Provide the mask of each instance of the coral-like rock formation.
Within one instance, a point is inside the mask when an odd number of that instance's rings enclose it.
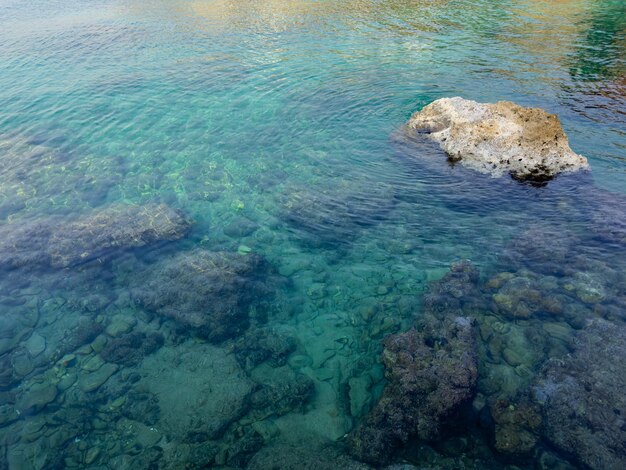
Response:
[[[623,359],[626,354],[626,332],[622,325],[595,318],[573,340],[573,352],[564,358],[549,360],[534,387],[535,397],[542,406],[545,436],[554,446],[571,455],[581,464],[592,469],[614,470],[626,468],[626,428],[624,418],[626,414],[626,370]]]
[[[144,357],[152,353],[161,347],[164,343],[164,339],[162,335],[158,333],[153,333],[147,334],[140,332],[132,332],[110,340],[103,349],[100,354],[105,361],[129,366],[138,364]]]
[[[164,204],[148,204],[146,205],[114,205],[77,219],[67,220],[54,217],[40,220],[3,225],[0,229],[0,266],[8,269],[42,265],[63,268],[72,266],[99,258],[105,258],[124,250],[182,238],[189,231],[191,224],[180,212]]]
[[[271,366],[276,367],[282,366],[286,363],[289,356],[296,348],[297,344],[293,337],[283,335],[269,328],[258,328],[250,331],[236,341],[234,345],[234,352],[237,359],[244,369],[248,370],[253,368],[267,360]]]
[[[187,234],[191,223],[178,211],[164,204],[149,204],[147,205],[115,205],[91,215],[63,225],[52,232],[49,242],[49,251],[51,258],[51,265],[55,267],[65,267],[96,258],[110,251],[146,246],[159,242],[176,240]]]
[[[274,415],[278,416],[283,415],[295,409],[299,409],[306,403],[313,393],[314,388],[314,384],[312,380],[306,376],[302,375],[298,375],[292,378],[287,376],[283,381],[267,384],[262,387],[251,396],[250,403],[255,415],[265,417]]]
[[[437,315],[443,313],[461,315],[469,309],[473,309],[478,307],[483,303],[481,299],[481,294],[478,286],[480,273],[477,268],[468,261],[464,260],[451,265],[450,270],[439,280],[429,283],[427,292],[424,296],[424,305],[427,313]]]
[[[541,417],[538,406],[525,398],[517,402],[513,403],[503,400],[497,400],[491,404],[490,409],[491,416],[495,424],[494,443],[495,449],[504,454],[519,455],[527,454],[533,450],[539,438],[539,428],[541,424]]]
[[[484,104],[458,97],[438,99],[412,116],[408,123],[408,128],[427,132],[431,138],[438,142],[452,161],[460,161],[463,165],[497,177],[509,172],[515,179],[530,180],[544,180],[549,179],[560,173],[588,168],[587,160],[570,149],[566,136],[556,115],[550,114],[539,108],[526,108],[511,102],[504,101],[493,104]]]
[[[493,296],[493,310],[509,318],[529,318],[535,315],[542,314],[561,314],[563,309],[562,302],[558,296],[544,288],[539,281],[532,278],[511,275],[509,279],[503,280],[502,285]],[[511,274],[509,273],[502,273],[499,278],[505,278],[504,274]],[[491,279],[493,284],[499,280]]]
[[[386,337],[383,357],[388,383],[379,402],[373,410],[349,436],[348,443],[352,453],[360,460],[376,464],[384,463],[396,449],[414,436],[427,440],[437,439],[445,420],[472,397],[477,378],[477,357],[472,320],[464,317],[453,317],[439,321],[435,321],[420,331],[413,329],[401,334]]]
[[[269,292],[265,282],[269,273],[267,263],[259,256],[252,254],[244,254],[225,252],[212,252],[201,249],[195,249],[158,262],[139,275],[132,293],[137,302],[148,310],[172,319],[182,326],[213,342],[218,342],[234,336],[245,330],[248,325],[248,316],[251,305],[263,298]]]

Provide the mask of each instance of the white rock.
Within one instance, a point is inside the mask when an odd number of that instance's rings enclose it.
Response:
[[[426,131],[432,139],[438,142],[450,159],[483,173],[498,177],[509,172],[515,179],[542,180],[548,179],[559,173],[576,171],[589,168],[586,158],[573,152],[570,148],[566,136],[556,115],[550,114],[539,108],[526,108],[511,102],[503,101],[492,104],[485,104],[457,97],[436,100],[412,116],[408,123],[408,129]]]

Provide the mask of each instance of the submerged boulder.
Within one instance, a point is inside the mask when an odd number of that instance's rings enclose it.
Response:
[[[291,378],[290,374],[285,374],[284,379],[282,380],[265,384],[251,396],[250,402],[251,406],[254,410],[252,415],[259,417],[280,416],[301,408],[305,405],[312,395],[314,391],[314,384],[311,378],[304,375],[297,375]]]
[[[626,468],[626,394],[626,370],[623,359],[626,354],[626,331],[623,326],[600,319],[593,319],[573,340],[573,352],[564,358],[549,360],[534,386],[535,399],[541,404],[544,425],[543,436],[556,447],[575,458],[577,462],[589,468],[608,470]]]
[[[363,461],[375,464],[385,463],[394,451],[413,437],[428,440],[437,439],[450,416],[472,398],[477,378],[477,357],[473,321],[465,317],[449,317],[441,321],[433,321],[420,331],[413,329],[401,334],[386,337],[383,357],[388,383],[379,402],[372,411],[348,437],[348,444],[354,456]]]
[[[396,203],[394,189],[389,185],[378,182],[357,182],[342,179],[327,185],[289,185],[285,187],[279,202],[281,218],[302,235],[307,242],[314,242],[320,245],[342,243],[354,239],[360,230],[386,219]]]
[[[164,344],[164,337],[158,333],[131,332],[110,340],[103,349],[100,354],[105,361],[128,366],[137,365],[146,356],[159,349]]]
[[[50,256],[46,249],[51,233],[51,229],[50,224],[45,221],[26,221],[28,222],[4,224],[0,226],[0,267],[7,269],[23,268],[50,264]]]
[[[569,172],[589,168],[586,158],[575,153],[570,149],[567,138],[556,115],[550,114],[539,108],[526,108],[511,102],[503,101],[492,104],[481,103],[457,97],[436,100],[412,116],[408,123],[409,129],[427,132],[432,139],[437,141],[452,161],[459,161],[464,165],[483,173],[498,176],[508,173],[517,179],[538,181],[550,179],[560,173]]]
[[[479,285],[480,272],[469,260],[463,260],[452,264],[448,272],[440,279],[432,282],[428,284],[427,291],[424,296],[424,306],[427,313],[435,316],[452,314],[463,315],[463,313],[479,307],[482,303]]]
[[[114,205],[106,209],[56,228],[51,234],[48,251],[51,258],[51,265],[55,267],[66,267],[96,258],[116,250],[140,247],[160,242],[177,240],[186,235],[192,225],[180,212],[164,204],[148,204],[146,205]]]
[[[511,402],[502,399],[496,400],[490,404],[489,411],[494,424],[494,447],[498,452],[514,456],[522,456],[530,453],[537,443],[539,436],[539,428],[541,424],[541,417],[538,405],[523,397],[520,401]]]
[[[11,269],[45,265],[57,268],[70,267],[99,258],[106,258],[127,249],[136,248],[162,242],[176,240],[186,235],[192,223],[178,211],[164,204],[128,205],[116,204],[102,210],[98,210],[88,215],[70,220],[54,217],[31,221],[5,224],[0,227],[0,267]]]
[[[158,262],[139,275],[132,290],[133,297],[143,307],[162,316],[173,319],[180,325],[213,342],[218,342],[237,335],[247,329],[249,309],[269,293],[269,289],[266,283],[269,272],[268,265],[263,258],[257,255],[226,252],[213,252],[200,249],[195,249]]]
[[[234,357],[221,348],[205,343],[198,343],[190,340],[174,347],[164,346],[152,355],[146,357],[142,363],[141,378],[137,385],[137,390],[142,390],[154,395],[160,407],[160,416],[155,426],[177,445],[181,443],[193,444],[216,439],[222,436],[231,423],[244,415],[249,405],[249,399],[256,386],[238,365]]]
[[[249,331],[235,342],[234,347],[234,352],[237,359],[240,364],[245,370],[249,370],[266,361],[273,367],[277,367],[285,365],[290,354],[296,349],[297,345],[295,338],[281,334],[269,328],[259,328]]]

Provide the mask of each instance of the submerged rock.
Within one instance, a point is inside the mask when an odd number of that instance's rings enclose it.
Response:
[[[158,333],[153,333],[147,334],[140,332],[133,332],[111,340],[106,345],[100,353],[100,354],[105,361],[129,366],[138,364],[144,357],[152,353],[161,347],[164,343],[164,339],[162,335]]]
[[[387,336],[383,356],[388,383],[379,402],[373,410],[349,436],[348,443],[352,453],[359,459],[374,464],[385,463],[396,449],[414,436],[426,440],[437,439],[446,421],[461,406],[472,398],[477,378],[477,357],[472,320],[464,317],[448,317],[441,321],[433,321],[422,330],[412,329],[405,333]]]
[[[117,314],[112,317],[109,323],[105,329],[105,331],[110,337],[116,338],[130,331],[136,325],[137,321],[135,317],[130,315],[121,314]]]
[[[289,356],[296,348],[296,340],[290,336],[285,336],[268,328],[258,328],[250,331],[236,341],[234,348],[234,352],[239,362],[244,369],[248,370],[255,367],[265,361],[268,361],[271,366],[276,367],[282,366],[286,363]]]
[[[563,308],[562,303],[558,297],[552,292],[544,290],[537,280],[531,278],[518,276],[520,277],[514,277],[504,283],[502,287],[495,292],[492,297],[493,303],[493,311],[497,312],[507,317],[514,319],[522,318],[523,319],[529,318],[539,314],[558,314],[562,312]]]
[[[160,418],[156,427],[178,443],[196,443],[219,438],[225,431],[228,425],[245,414],[255,385],[245,374],[232,355],[228,355],[223,349],[204,343],[196,343],[189,341],[174,347],[162,347],[155,353],[145,358],[142,364],[142,377],[137,387],[153,394],[160,407]]]
[[[254,408],[254,415],[259,417],[280,416],[303,407],[310,398],[314,389],[314,384],[312,380],[304,375],[297,375],[295,378],[287,377],[283,381],[267,384],[263,386],[251,396],[250,403],[252,408]]]
[[[161,414],[158,397],[153,393],[131,389],[123,395],[126,399],[118,411],[120,415],[133,420],[141,422],[146,425],[155,426],[159,421]]]
[[[189,231],[191,224],[181,213],[164,204],[130,205],[119,204],[70,221],[55,217],[40,220],[7,224],[0,226],[0,266],[9,269],[42,265],[63,268],[72,266],[99,258],[105,258],[124,250],[182,238]]]
[[[178,443],[174,446],[164,446],[164,451],[162,459],[164,468],[197,469],[214,468],[215,458],[220,451],[219,445],[206,442],[189,444],[185,443]],[[137,469],[142,467],[133,467]]]
[[[100,387],[118,370],[118,365],[108,363],[103,365],[95,371],[86,374],[79,378],[79,386],[82,391],[87,393],[95,391]]]
[[[494,434],[494,445],[495,449],[504,454],[518,455],[524,455],[529,453],[533,450],[539,439],[539,430],[541,423],[541,417],[538,406],[526,399],[523,399],[513,403],[506,400],[496,400],[490,406],[490,413],[495,425]]]
[[[310,236],[307,241],[320,244],[341,243],[352,240],[361,228],[373,225],[385,219],[396,203],[394,191],[390,186],[374,182],[369,183],[358,183],[341,180],[331,187],[308,186],[289,186],[285,188],[280,200],[281,218],[298,230]]]
[[[511,102],[503,101],[492,104],[479,103],[458,97],[436,100],[412,116],[408,123],[408,128],[427,132],[432,139],[437,141],[452,161],[460,161],[463,165],[493,176],[501,176],[507,172],[515,178],[523,180],[546,180],[564,172],[569,172],[588,168],[587,160],[570,149],[566,136],[556,115],[550,114],[539,108],[526,108]]]
[[[613,245],[594,239],[593,226],[583,225],[584,230],[576,234],[563,225],[542,223],[534,225],[509,241],[499,256],[499,267],[504,270],[485,284],[485,294],[491,294],[492,305],[491,310],[511,318],[530,318],[540,316],[558,316],[581,328],[587,318],[594,316],[602,316],[606,318],[623,318],[624,292],[623,262],[618,245]]]
[[[254,254],[244,254],[225,252],[212,252],[201,249],[195,249],[158,262],[139,276],[132,293],[137,302],[148,310],[174,320],[180,325],[213,342],[218,342],[237,335],[248,327],[249,308],[270,293],[266,283],[269,272],[268,266],[262,257]]]
[[[0,226],[0,267],[7,269],[11,269],[44,265],[49,265],[51,260],[47,249],[47,245],[51,235],[52,230],[49,219],[46,221],[31,221],[16,223],[5,224]]]
[[[183,237],[189,230],[191,223],[179,212],[164,204],[149,204],[145,205],[115,205],[73,222],[66,224],[53,231],[49,242],[51,246],[49,250],[52,267],[66,267],[105,255],[112,251],[145,246],[164,241],[172,241]]]
[[[68,330],[63,332],[63,337],[53,346],[55,346],[50,353],[50,357],[51,361],[55,361],[72,352],[82,346],[92,342],[104,329],[103,325],[88,317],[81,316],[77,322],[71,326]]]
[[[232,238],[241,238],[246,237],[252,235],[255,231],[259,229],[259,224],[245,217],[237,216],[230,223],[224,227],[224,234]]]
[[[508,269],[529,269],[535,272],[550,275],[563,275],[567,266],[571,264],[573,259],[572,253],[577,253],[585,247],[580,238],[566,227],[556,224],[536,224],[521,232],[508,242],[504,250],[500,254],[501,264]]]
[[[236,468],[245,468],[250,459],[261,449],[264,443],[264,438],[251,427],[244,427],[235,441],[229,447],[226,451],[225,459],[229,466]]]
[[[626,354],[626,332],[622,324],[616,324],[600,319],[593,319],[573,340],[573,352],[562,359],[552,359],[546,364],[534,388],[535,399],[541,404],[544,424],[543,434],[553,445],[568,454],[574,456],[577,462],[592,469],[614,470],[626,468],[626,428],[624,418],[626,414],[626,370],[623,359]]]
[[[35,382],[25,385],[21,391],[20,389],[19,397],[16,404],[17,409],[21,412],[28,412],[39,411],[48,404],[54,401],[57,396],[58,392],[56,384],[43,382]]]
[[[466,310],[475,308],[482,303],[481,296],[478,285],[480,275],[479,270],[468,261],[464,260],[451,265],[450,270],[439,280],[429,283],[427,292],[424,296],[424,304],[427,313],[431,313],[435,315],[442,313],[450,313],[462,315]]]

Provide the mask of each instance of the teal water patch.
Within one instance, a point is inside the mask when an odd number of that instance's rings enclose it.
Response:
[[[625,373],[619,359],[626,302],[624,200],[624,12],[620,1],[539,2],[395,1],[104,1],[96,2],[5,2],[0,8],[0,424],[2,468],[368,468],[397,463],[446,468],[566,468],[617,468],[624,457],[619,426],[610,425],[593,400],[604,393],[615,401],[612,424],[625,409],[616,393]],[[588,157],[593,172],[560,177],[541,187],[481,175],[449,162],[437,146],[399,130],[412,113],[437,98],[457,95],[481,101],[508,99],[558,113],[574,150]],[[467,392],[452,396],[455,387],[427,386],[431,374],[455,375],[462,348],[472,348],[477,376],[463,378]],[[587,424],[557,391],[569,366],[573,374],[567,390],[587,407],[605,439],[593,440]],[[611,338],[612,353],[602,353],[595,383],[585,376],[582,364],[599,331]],[[473,341],[459,340],[450,319],[472,317]],[[408,396],[420,398],[384,418],[387,404]],[[414,347],[427,353],[410,356],[418,371],[393,358]],[[580,432],[562,433],[561,422]],[[402,373],[418,379],[397,381]]]

